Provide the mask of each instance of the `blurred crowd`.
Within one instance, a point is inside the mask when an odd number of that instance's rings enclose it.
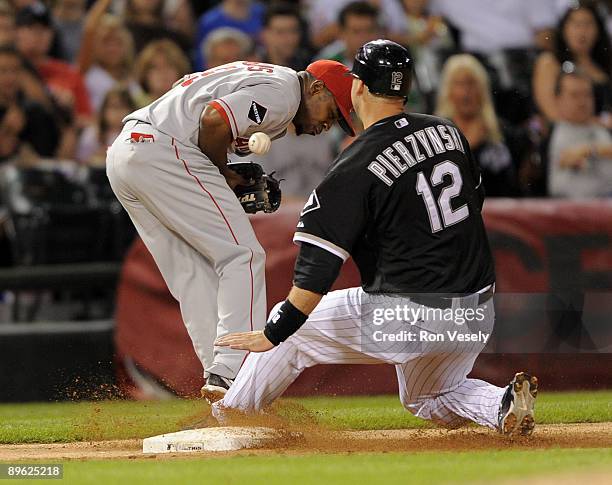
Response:
[[[481,167],[488,197],[523,197],[546,196],[573,198],[612,196],[612,53],[609,40],[612,29],[612,1],[532,0],[306,0],[290,2],[242,0],[0,0],[0,162],[48,159],[73,160],[88,166],[103,166],[106,148],[120,131],[123,116],[163,95],[183,75],[237,60],[257,60],[302,70],[315,58],[329,58],[350,65],[359,46],[382,36],[408,46],[415,61],[415,82],[405,110],[436,114],[451,119],[464,133]],[[289,135],[275,142],[268,156],[261,160],[268,171],[276,170],[285,179],[284,194],[303,198],[322,177],[336,153],[350,142],[338,130],[316,137]]]

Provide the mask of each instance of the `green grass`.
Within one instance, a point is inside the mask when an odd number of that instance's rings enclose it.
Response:
[[[612,449],[554,449],[515,449],[466,452],[372,453],[246,455],[203,458],[194,456],[171,460],[153,459],[64,461],[64,483],[75,484],[127,483],[134,485],[149,483],[179,483],[273,485],[290,483],[322,485],[327,484],[455,484],[489,484],[507,480],[556,475],[581,477],[586,484],[593,473],[609,476],[612,472]],[[45,442],[65,442],[79,440],[138,438],[176,430],[208,413],[208,408],[202,401],[177,400],[162,402],[107,401],[103,402],[0,404],[0,443]],[[342,429],[383,429],[424,427],[430,425],[404,411],[396,396],[374,396],[370,397],[316,397],[286,400],[278,408],[289,420],[314,419],[321,424]],[[537,414],[539,423],[603,422],[612,419],[612,391],[595,392],[543,393],[538,401]]]
[[[296,400],[315,414],[320,422],[345,429],[394,429],[431,427],[429,422],[415,417],[404,410],[396,396],[330,398],[313,397]],[[547,424],[612,421],[612,391],[541,393],[538,399],[536,409],[538,423]]]
[[[145,437],[179,429],[185,420],[197,413],[201,414],[209,409],[202,401],[178,400],[150,402],[118,401],[0,404],[0,443],[43,443],[134,438]]]
[[[105,401],[101,402],[0,404],[0,443],[41,443],[134,438],[139,438],[174,431],[208,414],[208,408],[202,401],[177,400],[158,402]],[[389,429],[427,427],[429,423],[414,417],[403,409],[396,396],[374,396],[370,397],[314,397],[289,400],[303,406],[321,424],[344,429]],[[538,398],[537,417],[539,423],[603,422],[612,420],[612,391],[596,392],[544,393]],[[292,420],[300,418],[292,406],[281,407],[281,411]]]
[[[164,460],[133,460],[68,462],[64,464],[64,483],[76,484],[127,483],[131,485],[150,483],[164,484],[179,483],[271,485],[300,484],[324,485],[387,484],[490,484],[509,479],[572,473],[583,475],[587,484],[592,473],[612,473],[612,449],[554,449],[470,452],[427,452],[412,454],[405,453],[280,456],[245,456],[198,459]]]

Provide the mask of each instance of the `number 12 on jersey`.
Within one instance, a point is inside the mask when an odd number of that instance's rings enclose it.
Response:
[[[457,165],[447,160],[434,166],[430,178],[431,182],[431,186],[423,172],[417,174],[416,192],[423,197],[430,222],[432,233],[437,232],[447,227],[457,223],[465,219],[469,216],[469,209],[466,203],[453,211],[450,200],[460,194],[463,183],[460,171]],[[440,185],[446,175],[450,175],[452,183],[444,187],[436,201],[430,187]]]

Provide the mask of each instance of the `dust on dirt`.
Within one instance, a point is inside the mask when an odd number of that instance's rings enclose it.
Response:
[[[69,443],[0,445],[0,461],[24,460],[121,459],[147,458],[152,459],[184,459],[219,456],[326,453],[401,452],[438,451],[467,451],[513,449],[582,448],[612,447],[612,423],[580,423],[574,424],[538,425],[532,437],[516,437],[511,439],[484,428],[465,428],[453,430],[437,429],[419,429],[356,431],[345,431],[325,429],[315,426],[303,426],[298,437],[293,433],[282,433],[279,439],[264,448],[243,450],[231,452],[209,452],[142,455],[142,440],[137,439],[127,440],[77,442]],[[251,419],[248,426],[275,425],[269,427],[278,427],[278,417],[266,417],[255,424]]]

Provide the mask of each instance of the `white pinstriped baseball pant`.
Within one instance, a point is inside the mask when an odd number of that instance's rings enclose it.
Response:
[[[387,363],[395,365],[399,386],[399,398],[404,407],[416,416],[450,427],[456,427],[470,421],[493,428],[497,427],[497,415],[504,389],[480,380],[467,378],[478,355],[484,347],[484,342],[436,342],[396,343],[384,349],[363,345],[363,329],[361,323],[374,308],[393,308],[396,304],[420,307],[406,298],[390,295],[374,295],[366,293],[359,287],[329,293],[324,297],[303,326],[291,337],[269,352],[249,354],[234,383],[224,398],[213,406],[213,415],[222,420],[224,408],[238,409],[247,412],[260,411],[280,396],[304,369],[319,364],[376,364]],[[427,320],[416,323],[412,329],[438,333],[456,330],[455,322]],[[484,316],[477,328],[483,332],[491,333],[494,322],[493,298],[478,307]]]
[[[107,152],[107,174],[113,190],[132,220],[140,236],[152,255],[172,295],[179,301],[182,317],[196,352],[207,374],[212,373],[234,379],[244,359],[246,352],[213,346],[215,338],[233,332],[242,332],[260,328],[266,317],[265,254],[242,207],[215,165],[197,148],[181,144],[148,124],[129,121]],[[132,140],[132,132],[142,136],[141,141]]]

